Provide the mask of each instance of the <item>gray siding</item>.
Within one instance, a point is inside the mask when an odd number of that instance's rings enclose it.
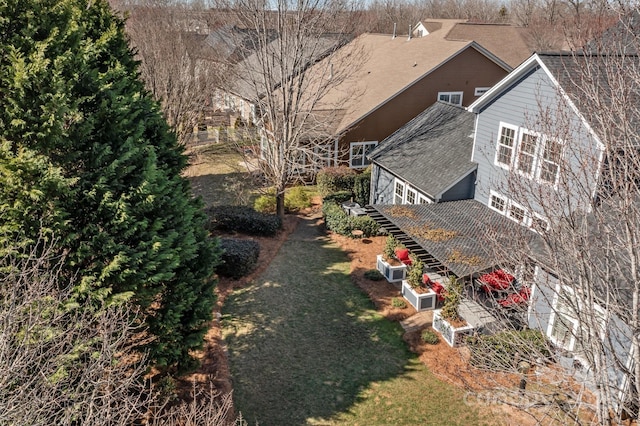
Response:
[[[373,163],[372,168],[370,199],[371,204],[393,204],[394,184],[394,176],[386,170]]]
[[[533,329],[537,329],[546,334],[549,325],[552,308],[553,299],[558,282],[556,278],[538,266],[536,272],[535,286],[532,291],[530,309],[528,319],[528,326]]]
[[[475,188],[476,172],[469,173],[470,174],[444,193],[439,201],[453,201],[467,199],[472,199],[474,196]]]
[[[534,194],[537,185],[534,179],[510,173],[494,163],[500,126],[501,122],[524,128],[563,140],[565,144],[563,157],[567,164],[559,174],[573,176],[566,188],[561,186],[553,193],[554,197],[570,197],[573,207],[586,196],[591,194],[595,185],[597,166],[593,161],[599,159],[599,152],[596,144],[578,115],[573,112],[547,75],[541,68],[537,67],[487,105],[478,115],[472,160],[478,163],[478,177],[474,198],[483,204],[487,204],[491,189],[524,205],[534,204],[531,209],[537,210],[535,202],[528,197],[526,201],[517,198],[526,197],[526,194],[507,194],[505,190],[508,178],[525,180],[524,187],[529,187]],[[583,163],[587,158],[591,161],[586,168]],[[545,186],[546,190],[552,191],[550,184]],[[540,112],[540,104],[545,111]],[[582,191],[575,191],[579,186]]]

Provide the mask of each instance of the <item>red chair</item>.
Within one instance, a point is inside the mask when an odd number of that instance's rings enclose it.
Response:
[[[525,303],[529,300],[530,294],[530,289],[527,287],[522,287],[518,293],[514,293],[510,294],[504,298],[497,300],[497,303],[504,308],[508,308],[517,306]]]
[[[446,290],[443,285],[438,282],[434,281],[433,281],[431,285],[431,289],[435,292],[439,301],[443,301],[445,297],[446,291]]]
[[[423,284],[427,286],[431,286],[432,281],[430,277],[429,277],[427,273],[425,273],[422,278]]]
[[[395,255],[398,260],[404,264],[408,266],[409,266],[413,263],[412,262],[409,256],[409,249],[404,248],[406,249],[395,249]]]

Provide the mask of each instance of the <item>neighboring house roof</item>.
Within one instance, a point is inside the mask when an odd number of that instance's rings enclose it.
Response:
[[[383,141],[370,156],[374,162],[405,180],[434,199],[438,199],[446,191],[476,169],[476,164],[471,161],[475,115],[460,107],[438,101]]]
[[[274,90],[282,81],[281,71],[282,67],[275,65],[274,61],[270,61],[271,65],[270,75],[265,78],[262,74],[264,70],[263,64],[265,52],[274,52],[276,59],[281,53],[280,45],[282,41],[278,38],[272,41],[260,52],[255,52],[237,64],[237,75],[230,90],[234,94],[252,103],[261,98],[270,90]],[[348,40],[349,36],[341,34],[332,33],[323,35],[307,42],[303,45],[306,50],[303,54],[305,58],[294,58],[288,63],[300,63],[300,69],[287,69],[297,74],[333,52]],[[271,83],[274,87],[267,87],[266,81]],[[284,78],[291,78],[296,75],[291,75]]]
[[[455,275],[459,277],[464,277],[490,269],[500,264],[500,260],[496,258],[487,241],[494,241],[502,237],[510,238],[514,235],[535,238],[536,234],[523,228],[517,223],[492,210],[474,199],[430,204],[410,205],[373,205],[372,207],[400,229]]]
[[[637,9],[625,16],[621,16],[614,25],[603,32],[603,34],[587,44],[584,50],[588,52],[615,52],[619,54],[638,54],[638,45],[640,41],[637,36],[640,32],[640,13]]]
[[[459,20],[439,20],[443,28],[425,37],[414,38],[400,37],[394,38],[388,35],[374,34],[363,34],[325,60],[338,64],[349,63],[349,56],[359,62],[351,76],[331,89],[322,99],[323,108],[333,107],[344,109],[344,115],[334,132],[339,133],[350,128],[367,115],[423,78],[468,48],[474,48],[509,72],[511,67],[475,42],[446,40],[444,36]],[[321,63],[309,70],[318,73],[327,69],[326,63]]]
[[[482,46],[510,65],[515,68],[528,58],[535,51],[528,42],[529,29],[506,24],[483,24],[463,22],[457,24],[450,30],[446,36],[446,40],[460,40],[475,41]]]
[[[233,25],[226,25],[215,30],[208,34],[205,41],[219,56],[221,60],[236,62],[243,60],[253,52],[257,43],[258,32],[255,30],[243,28]],[[266,36],[270,40],[275,39],[277,35],[275,31],[269,31]]]

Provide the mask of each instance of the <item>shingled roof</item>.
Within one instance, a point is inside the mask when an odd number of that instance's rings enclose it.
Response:
[[[370,206],[396,226],[450,271],[459,277],[464,277],[490,269],[501,263],[490,250],[488,240],[495,240],[502,235],[506,236],[521,235],[526,231],[533,239],[536,234],[475,200],[463,200],[441,203],[413,205],[376,205]]]
[[[437,200],[448,189],[475,170],[477,165],[471,161],[473,145],[474,114],[460,107],[438,101],[383,141],[370,156],[374,162],[407,181],[413,186]]]
[[[449,32],[446,36],[446,40],[460,40],[475,41],[482,46],[513,67],[517,66],[529,57],[534,51],[533,46],[529,42],[529,29],[506,24],[484,24],[463,22],[456,24]]]

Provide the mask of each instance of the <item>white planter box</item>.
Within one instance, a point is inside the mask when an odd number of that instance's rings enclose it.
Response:
[[[425,293],[418,293],[409,285],[408,281],[404,280],[402,282],[402,295],[418,312],[423,311],[430,310],[434,310],[436,306],[437,295],[434,291],[430,289]]]
[[[397,282],[402,280],[406,278],[406,274],[407,266],[403,264],[396,266],[392,266],[384,260],[382,255],[377,255],[377,260],[376,264],[377,266],[377,270],[381,272],[389,282]]]
[[[471,334],[475,327],[469,323],[465,326],[455,328],[446,320],[441,317],[441,310],[435,310],[433,315],[432,328],[441,334],[447,343],[452,347],[456,347],[462,344],[464,337]]]

